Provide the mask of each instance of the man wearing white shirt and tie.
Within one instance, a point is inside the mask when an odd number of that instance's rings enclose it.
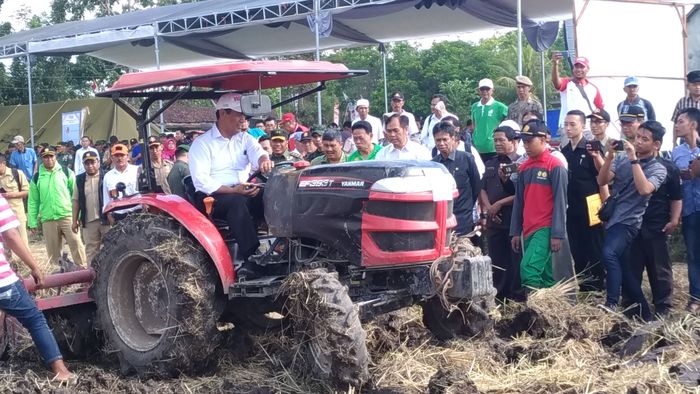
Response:
[[[261,189],[247,184],[250,166],[259,169],[264,173],[270,172],[275,165],[254,137],[247,133],[241,131],[241,121],[244,117],[241,107],[241,94],[227,93],[220,97],[215,106],[217,121],[213,127],[194,141],[189,152],[189,163],[192,180],[197,191],[196,196],[198,205],[205,197],[212,195],[216,201],[213,208],[212,216],[228,221],[229,231],[237,241],[239,253],[236,257],[245,261],[237,272],[239,276],[251,279],[255,276],[255,264],[247,260],[259,247],[256,222],[252,217],[263,218],[262,194]]]
[[[381,149],[375,157],[375,160],[432,160],[431,152],[424,146],[409,139],[408,132],[409,119],[405,115],[391,114],[385,121],[385,137],[389,144]]]

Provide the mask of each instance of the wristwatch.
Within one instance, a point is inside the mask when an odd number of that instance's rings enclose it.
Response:
[[[635,160],[630,160],[630,163],[631,165],[638,164],[641,162],[637,159],[633,159]]]

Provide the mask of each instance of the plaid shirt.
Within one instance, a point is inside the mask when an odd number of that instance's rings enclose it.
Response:
[[[683,109],[694,107],[700,109],[700,100],[695,100],[690,96],[685,96],[678,101],[675,107],[671,120],[675,123],[681,111],[685,110]]]

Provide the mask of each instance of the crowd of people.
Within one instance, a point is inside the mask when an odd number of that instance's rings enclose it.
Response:
[[[148,156],[152,172],[151,185],[154,192],[181,195],[202,209],[208,195],[217,199],[211,216],[226,221],[238,244],[237,275],[250,279],[257,275],[256,264],[249,259],[259,248],[255,218],[263,217],[261,188],[247,181],[253,171],[269,172],[278,163],[304,160],[313,166],[365,160],[431,160],[442,164],[453,176],[459,193],[452,209],[457,220],[456,235],[469,237],[488,252],[494,266],[493,277],[498,299],[525,300],[530,290],[551,286],[559,280],[577,276],[582,291],[605,291],[606,301],[601,307],[615,311],[620,309],[645,320],[667,315],[672,309],[673,276],[668,243],[669,234],[681,224],[687,251],[690,298],[686,309],[700,314],[700,148],[697,141],[700,124],[700,70],[687,73],[688,95],[680,99],[672,116],[674,147],[669,157],[660,152],[666,131],[657,119],[651,102],[638,96],[639,80],[632,76],[624,80],[625,97],[615,108],[622,132],[619,139],[607,135],[611,117],[596,86],[587,79],[589,61],[581,57],[574,59],[572,77],[560,77],[561,54],[554,54],[551,82],[561,95],[562,110],[558,127],[545,125],[542,105],[531,95],[532,81],[526,76],[515,76],[517,100],[509,105],[496,101],[493,81],[485,77],[478,83],[479,100],[471,106],[471,119],[464,122],[448,110],[449,100],[442,94],[431,95],[430,114],[422,121],[404,108],[406,98],[400,90],[390,94],[392,111],[379,117],[371,115],[369,100],[358,99],[355,119],[326,127],[304,127],[292,112],[257,120],[244,116],[238,93],[223,94],[215,103],[216,123],[208,130],[121,141],[115,137],[95,143],[84,135],[78,147],[69,142],[28,148],[22,136],[15,137],[5,155],[0,154],[0,227],[7,252],[14,252],[27,263],[38,284],[44,279],[28,249],[27,227],[33,233],[41,226],[50,264],[58,266],[65,241],[77,266],[87,267],[99,251],[102,237],[111,225],[141,208],[132,207],[106,212],[105,208],[116,196],[138,194],[143,161]],[[16,290],[16,277],[3,253],[0,257],[0,293]],[[48,341],[39,347],[60,378],[69,374]],[[641,289],[642,275],[646,269],[653,296],[650,306]],[[44,323],[34,315],[25,322],[46,337]],[[551,146],[551,129],[558,129],[561,139],[559,146]],[[192,193],[187,190],[185,178],[191,177]],[[0,296],[0,309],[13,313],[12,307],[6,309]]]

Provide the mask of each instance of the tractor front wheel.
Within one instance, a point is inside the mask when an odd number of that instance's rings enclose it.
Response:
[[[155,375],[172,376],[180,373],[199,372],[206,369],[211,355],[221,342],[216,323],[221,315],[223,302],[217,290],[218,279],[212,263],[204,251],[178,223],[168,217],[148,214],[130,216],[120,222],[106,234],[102,249],[93,262],[97,274],[92,293],[97,305],[97,322],[108,342],[108,350],[117,352],[124,371],[134,370],[141,375]]]

